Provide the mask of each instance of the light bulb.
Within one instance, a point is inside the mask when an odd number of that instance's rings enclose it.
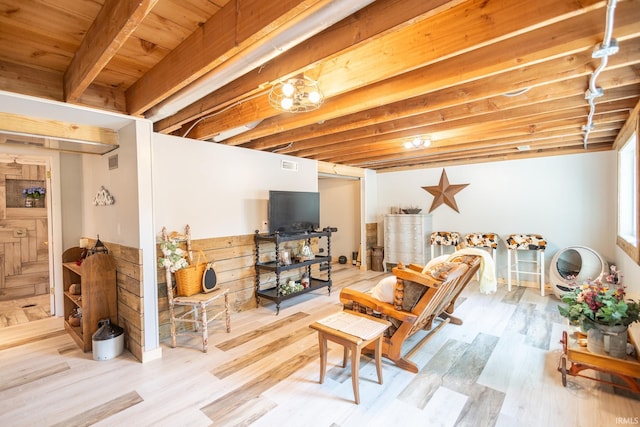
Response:
[[[320,95],[317,91],[313,90],[315,91],[311,91],[308,96],[309,99],[312,103],[317,104],[320,102]]]
[[[410,149],[414,147],[413,143],[410,141],[408,141],[404,143],[404,147],[408,149]]]
[[[413,146],[416,147],[420,147],[418,146],[422,145],[422,140],[418,137],[417,137],[413,139]]]
[[[293,95],[295,88],[294,90],[294,86],[290,83],[287,83],[282,86],[282,90],[283,94],[287,97],[291,97]]]
[[[292,108],[293,104],[293,99],[284,97],[281,101],[281,104],[282,108],[286,110],[290,110]]]
[[[427,139],[424,139],[423,144],[424,147],[429,147],[431,144],[431,140],[429,138],[425,138]]]

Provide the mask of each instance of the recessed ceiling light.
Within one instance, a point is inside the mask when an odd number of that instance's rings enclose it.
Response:
[[[523,146],[518,146],[516,147],[518,151],[529,151],[531,149],[529,145],[521,145]]]

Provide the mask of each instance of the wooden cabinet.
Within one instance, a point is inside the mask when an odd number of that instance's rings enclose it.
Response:
[[[81,349],[86,352],[92,350],[92,336],[98,328],[98,320],[109,318],[114,324],[117,320],[117,299],[115,262],[112,256],[108,254],[100,253],[88,256],[78,265],[78,261],[82,254],[82,248],[75,247],[66,250],[63,254],[63,279],[65,328]],[[69,323],[69,315],[80,310],[82,314],[79,326],[74,326]],[[71,294],[69,289],[72,284],[79,284],[82,292],[78,295]]]
[[[254,237],[256,252],[255,268],[256,272],[256,299],[259,304],[261,297],[276,302],[276,313],[278,315],[281,301],[321,288],[327,287],[330,294],[332,284],[331,277],[331,229],[325,227],[323,231],[289,235],[273,234],[260,234],[257,230]],[[303,260],[296,260],[294,255],[290,255],[290,264],[284,263],[282,254],[285,249],[286,242],[306,241],[309,246],[315,238],[326,238],[327,254],[322,256],[315,254],[313,259]],[[283,294],[282,290],[284,275],[290,271],[298,282],[305,272],[309,278],[309,285],[301,290],[291,293]],[[263,279],[262,274],[271,272],[275,273],[275,286],[267,288],[261,283]],[[316,277],[312,277],[312,266],[316,266],[315,271]],[[317,277],[321,274],[327,278]]]
[[[404,264],[414,263],[422,265],[426,264],[428,260],[427,249],[430,244],[431,224],[431,216],[427,214],[389,214],[384,216],[384,225],[383,229],[384,237],[384,257],[383,266],[385,273],[387,270],[387,263],[394,264],[401,262]]]

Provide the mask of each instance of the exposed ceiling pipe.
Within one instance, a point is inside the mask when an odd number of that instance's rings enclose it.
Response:
[[[589,88],[585,93],[585,97],[588,101],[590,109],[586,124],[581,128],[585,133],[583,143],[585,149],[587,149],[588,139],[590,133],[593,129],[593,119],[595,112],[595,98],[603,96],[604,93],[602,88],[596,86],[596,79],[602,71],[607,65],[608,61],[608,56],[612,55],[618,52],[619,47],[617,41],[612,38],[614,14],[617,0],[609,0],[607,7],[607,11],[604,38],[603,42],[595,48],[592,54],[592,58],[601,58],[601,63],[591,75],[589,84]]]
[[[375,0],[337,0],[331,2],[296,25],[278,35],[269,43],[256,46],[242,52],[238,59],[233,61],[231,65],[218,70],[214,70],[168,98],[149,110],[145,116],[152,121],[155,122],[175,114],[181,110],[232,81],[265,63],[322,31],[373,2]]]

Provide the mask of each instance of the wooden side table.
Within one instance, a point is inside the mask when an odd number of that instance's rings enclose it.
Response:
[[[355,313],[341,312],[311,324],[310,328],[317,330],[320,350],[320,384],[324,383],[327,355],[327,341],[331,341],[344,346],[344,351],[342,367],[346,367],[349,351],[351,351],[352,379],[353,390],[356,404],[360,403],[359,388],[359,367],[362,347],[363,348],[373,343],[375,351],[375,361],[379,385],[382,384],[382,371],[381,360],[383,333],[392,324],[385,320],[373,318]]]

